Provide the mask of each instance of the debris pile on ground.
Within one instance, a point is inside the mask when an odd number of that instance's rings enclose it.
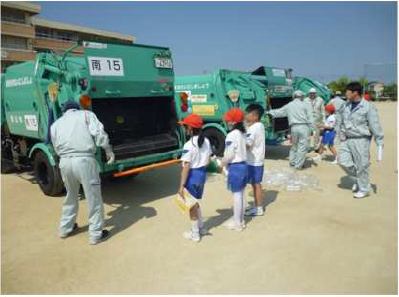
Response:
[[[299,191],[309,189],[319,190],[318,191],[322,190],[319,179],[311,174],[299,172],[291,168],[279,167],[281,168],[270,168],[266,170],[264,174],[263,183],[266,187],[271,186],[284,188],[288,191]]]

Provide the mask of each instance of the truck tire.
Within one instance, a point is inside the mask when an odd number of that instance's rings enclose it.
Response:
[[[224,151],[225,147],[225,136],[222,132],[215,128],[209,128],[204,131],[204,136],[208,138],[211,144],[212,152],[217,156],[223,156]]]
[[[56,196],[60,195],[63,191],[64,186],[58,166],[51,166],[46,154],[40,151],[35,154],[34,161],[34,170],[35,178],[41,189],[45,195],[52,196]]]

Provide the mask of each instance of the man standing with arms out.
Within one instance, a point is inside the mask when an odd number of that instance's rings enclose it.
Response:
[[[268,111],[267,113],[274,117],[288,117],[288,120],[291,132],[291,140],[292,144],[289,157],[291,166],[298,170],[302,169],[306,159],[309,140],[309,132],[313,124],[312,114],[307,103],[303,101],[303,92],[298,90],[293,93],[293,98],[294,100],[279,109]]]
[[[346,96],[348,100],[341,111],[341,116],[342,120],[338,128],[340,132],[341,144],[338,159],[339,164],[352,178],[354,182],[352,190],[354,193],[354,198],[360,199],[369,195],[370,187],[369,181],[370,151],[370,142],[373,135],[377,146],[377,162],[382,160],[384,134],[380,124],[377,109],[375,105],[361,98],[361,95],[363,90],[362,85],[358,82],[350,82],[346,88]]]
[[[64,115],[51,125],[51,140],[56,153],[60,156],[60,161],[59,165],[61,173],[67,192],[62,208],[62,214],[60,226],[60,237],[65,238],[72,234],[78,227],[76,221],[78,210],[78,196],[80,184],[82,184],[88,204],[89,218],[89,226],[90,244],[94,245],[104,240],[108,237],[108,230],[103,230],[104,224],[104,211],[101,190],[101,185],[99,173],[99,167],[94,157],[97,145],[105,150],[109,165],[114,162],[115,157],[109,144],[108,136],[104,130],[102,123],[99,121],[93,112],[86,110],[79,110],[79,106],[74,100],[69,100],[64,104],[63,109]]]
[[[320,143],[320,135],[321,131],[318,127],[318,126],[323,124],[325,120],[325,108],[324,103],[322,98],[318,96],[317,95],[316,89],[312,88],[309,91],[309,97],[305,98],[305,100],[304,100],[309,106],[311,110],[313,117],[313,131],[314,135],[313,140],[313,148],[316,152],[318,150]],[[310,137],[309,139],[309,147],[310,145]]]

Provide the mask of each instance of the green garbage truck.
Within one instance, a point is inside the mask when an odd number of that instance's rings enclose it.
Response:
[[[325,85],[315,80],[309,78],[303,77],[297,76],[299,77],[294,77],[293,82],[294,91],[295,90],[300,90],[306,94],[306,96],[311,88],[315,88],[317,92],[318,96],[320,96],[323,100],[326,105],[330,100],[331,98],[331,90]]]
[[[293,92],[292,79],[292,69],[286,69],[269,66],[261,66],[251,72],[251,77],[261,83],[266,93],[266,99],[268,107],[272,109],[278,109],[289,103],[292,99]],[[271,124],[272,128],[266,140],[267,145],[277,145],[286,139],[289,132],[288,117],[283,117],[281,118],[271,118]]]
[[[62,104],[69,99],[75,100],[84,109],[92,110],[103,124],[108,135],[116,158],[115,164],[107,165],[105,152],[99,148],[96,157],[102,175],[122,176],[137,173],[148,169],[177,163],[184,143],[184,131],[177,123],[178,118],[174,98],[174,73],[171,53],[168,48],[135,44],[129,45],[84,41],[76,44],[61,56],[53,53],[38,53],[35,61],[30,61],[8,67],[5,74],[1,78],[1,127],[2,173],[12,167],[22,169],[33,165],[35,177],[42,191],[47,195],[56,195],[62,192],[63,185],[58,166],[58,159],[49,140],[48,133],[49,117],[56,119],[62,115]],[[79,56],[70,54],[76,46],[83,46],[83,55]]]
[[[265,89],[261,83],[252,77],[251,73],[224,69],[220,69],[211,74],[196,75],[192,76],[176,76],[175,81],[175,94],[179,117],[183,118],[189,114],[194,113],[200,115],[204,120],[204,133],[211,143],[213,153],[217,155],[223,155],[225,143],[225,138],[227,134],[227,124],[223,118],[223,114],[233,108],[237,107],[243,110],[250,104],[254,103],[259,104],[266,110],[270,109],[270,105],[267,101]],[[276,138],[283,138],[286,134],[286,129],[279,131],[273,120],[269,116],[265,115],[261,120],[265,127],[265,135],[267,140],[276,142]]]

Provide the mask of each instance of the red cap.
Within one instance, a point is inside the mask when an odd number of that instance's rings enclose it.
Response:
[[[241,122],[244,120],[245,116],[244,112],[240,109],[238,108],[234,108],[232,109],[224,115],[225,120],[231,122]]]
[[[326,112],[330,113],[331,114],[335,112],[335,108],[334,105],[326,105],[325,108]]]
[[[202,128],[203,124],[203,121],[201,117],[195,114],[191,114],[189,115],[182,121],[177,122],[182,125],[186,125],[191,127],[194,128]]]

